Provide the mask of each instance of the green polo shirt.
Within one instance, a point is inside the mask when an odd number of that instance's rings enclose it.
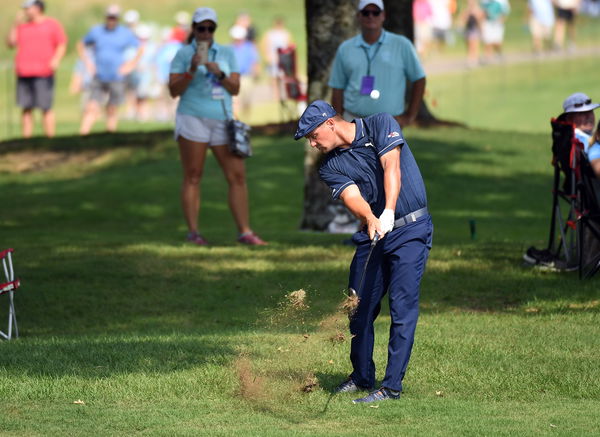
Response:
[[[378,41],[371,45],[367,44],[360,34],[344,42],[339,46],[334,61],[331,75],[328,85],[332,88],[344,90],[344,109],[361,117],[367,116],[384,111],[395,116],[403,113],[406,90],[406,80],[413,82],[425,77],[425,73],[412,43],[406,37],[383,30]],[[376,99],[360,94],[362,78],[367,75],[369,68],[368,59],[371,59],[370,68],[370,75],[374,76],[374,88],[380,92],[380,97]]]

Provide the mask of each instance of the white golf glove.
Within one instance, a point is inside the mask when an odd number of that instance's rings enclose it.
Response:
[[[395,215],[394,211],[390,209],[385,209],[379,218],[381,225],[382,231],[384,235],[393,230],[394,227]]]

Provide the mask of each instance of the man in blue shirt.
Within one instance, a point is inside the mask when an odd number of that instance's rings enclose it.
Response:
[[[350,330],[352,335],[351,356],[353,371],[349,378],[336,388],[336,392],[352,392],[371,389],[375,383],[375,364],[372,359],[374,342],[374,322],[380,310],[380,301],[387,292],[389,297],[391,323],[386,373],[381,388],[353,402],[358,403],[398,398],[402,389],[402,382],[410,357],[418,315],[419,289],[432,241],[433,226],[428,212],[425,188],[419,169],[396,120],[389,114],[381,113],[347,122],[326,102],[318,100],[309,105],[301,117],[295,135],[295,140],[306,137],[311,145],[327,155],[320,168],[321,179],[331,188],[333,198],[342,200],[345,205],[363,224],[362,229],[353,235],[353,241],[357,247],[350,269],[349,285],[358,295],[359,303],[350,320]]]
[[[412,43],[407,38],[384,30],[385,11],[382,0],[360,0],[357,15],[361,30],[360,34],[344,42],[339,46],[334,60],[331,76],[328,84],[332,89],[332,105],[348,122],[356,117],[362,117],[385,111],[394,116],[398,122],[403,127],[415,121],[425,90],[425,74]],[[405,106],[407,80],[413,84],[407,108]]]
[[[124,77],[132,72],[140,58],[142,53],[138,39],[131,30],[119,24],[120,8],[114,4],[106,9],[106,22],[102,25],[94,26],[77,46],[79,54],[85,64],[87,69],[94,78],[92,82],[90,99],[84,110],[80,128],[80,132],[83,136],[89,133],[97,117],[100,105],[106,102],[106,125],[109,132],[116,131],[118,120],[118,107],[123,101],[125,89]],[[129,47],[137,47],[137,52],[130,61],[125,61],[125,53]],[[92,46],[94,56],[93,61],[86,53],[85,46]]]

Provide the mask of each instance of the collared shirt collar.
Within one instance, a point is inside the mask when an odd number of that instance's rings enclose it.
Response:
[[[360,47],[361,46],[367,47],[368,48],[376,44],[381,44],[385,42],[387,31],[383,28],[380,36],[378,40],[372,45],[368,44],[363,38],[362,34],[359,34],[357,39],[356,42],[356,46]]]

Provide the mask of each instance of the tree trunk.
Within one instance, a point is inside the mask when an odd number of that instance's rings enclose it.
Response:
[[[333,60],[338,46],[344,41],[357,33],[356,12],[356,0],[305,0],[306,20],[306,33],[308,37],[308,102],[318,99],[327,99],[329,91],[328,81]],[[320,230],[325,230],[336,214],[337,203],[332,200],[329,188],[320,180],[318,170],[324,156],[317,150],[312,149],[306,144],[304,168],[305,172],[304,205],[304,211],[301,223],[301,229]]]

